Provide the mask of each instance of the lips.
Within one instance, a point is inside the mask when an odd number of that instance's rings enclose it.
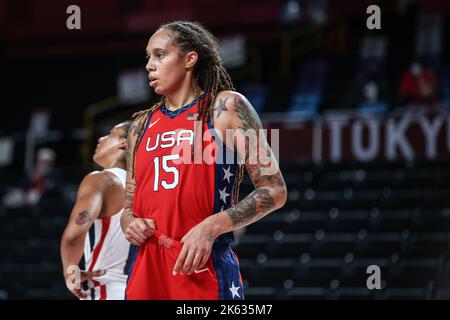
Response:
[[[150,79],[149,85],[152,86],[154,85],[157,80],[155,77],[151,76],[149,76],[149,81]]]

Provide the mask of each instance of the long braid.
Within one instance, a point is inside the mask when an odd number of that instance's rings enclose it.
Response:
[[[235,180],[233,192],[233,205],[237,204],[239,201],[239,193],[240,185],[242,181],[244,174],[244,167],[241,163],[238,168],[238,171]]]
[[[135,160],[138,147],[138,142],[145,128],[144,127],[150,114],[162,106],[165,102],[165,98],[163,97],[156,103],[151,107],[148,109],[140,111],[137,112],[132,115],[132,118],[134,122],[137,127],[137,135],[138,139],[135,144],[134,147],[132,155],[132,176],[134,179],[135,175]]]

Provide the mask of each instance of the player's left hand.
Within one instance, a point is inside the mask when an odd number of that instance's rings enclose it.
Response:
[[[213,226],[206,219],[193,228],[181,239],[181,243],[184,243],[182,249],[175,264],[173,271],[174,276],[179,273],[182,275],[186,274],[190,275],[195,271],[201,269],[207,262],[211,254],[213,244],[217,236],[213,231]]]
[[[67,287],[74,295],[80,299],[85,299],[88,295],[81,289],[82,283],[86,281],[95,277],[99,277],[105,275],[106,270],[100,270],[91,272],[89,271],[80,271],[76,265],[74,269],[77,274],[73,273],[67,274],[64,275]]]

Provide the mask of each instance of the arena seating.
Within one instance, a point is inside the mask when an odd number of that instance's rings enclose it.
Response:
[[[448,259],[450,215],[449,204],[450,188],[444,163],[418,163],[411,165],[397,163],[353,164],[290,167],[285,169],[289,192],[289,200],[284,208],[262,219],[258,223],[248,227],[244,236],[238,239],[235,249],[240,259],[248,299],[421,299],[448,298],[450,272]],[[370,290],[366,288],[367,268],[371,265],[377,265],[381,268],[382,290]],[[243,192],[251,190],[251,183],[246,179]]]
[[[233,248],[239,256],[247,299],[448,299],[450,295],[450,261],[448,257],[450,242],[450,177],[446,163],[385,163],[354,163],[311,165],[292,164],[282,167],[289,190],[288,201],[284,208],[271,214],[247,228],[244,234],[235,241]],[[70,180],[65,181],[66,198],[63,204],[48,203],[33,209],[0,209],[0,251],[2,255],[0,262],[0,299],[73,299],[64,286],[59,253],[59,241],[70,211],[79,176],[70,171]],[[366,286],[368,265],[379,265],[381,272],[381,290],[369,290]],[[241,198],[253,189],[250,180],[246,177],[241,188]]]

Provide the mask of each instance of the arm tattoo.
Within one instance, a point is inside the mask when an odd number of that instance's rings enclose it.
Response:
[[[136,187],[136,183],[134,182],[126,182],[126,191],[125,189],[126,195],[125,194],[126,198],[125,208],[130,208],[128,209],[132,210],[133,206],[134,195]]]
[[[243,133],[245,137],[245,141],[244,150],[245,154],[244,158],[246,163],[248,163],[250,157],[253,157],[251,162],[255,162],[255,157],[260,158],[258,155],[258,150],[261,149],[258,145],[264,142],[259,140],[258,142],[259,130],[263,128],[258,116],[252,107],[245,101],[241,97],[237,96],[234,99],[235,106],[235,110],[236,114],[241,121],[240,122],[239,130]],[[253,142],[257,143],[250,143],[250,138]],[[266,145],[260,145],[266,147]]]
[[[75,220],[76,224],[81,226],[82,225],[88,222],[90,222],[89,221],[91,217],[90,213],[87,211],[81,211],[83,212],[79,213]]]
[[[214,239],[212,235],[210,234],[208,234],[207,237],[207,241],[211,243],[215,242],[214,241]]]
[[[131,125],[129,131],[127,141],[126,159],[127,163],[127,169],[131,174],[132,177],[134,177],[134,158],[136,155],[134,154],[136,145],[140,134],[140,125],[134,121]],[[128,215],[132,214],[133,203],[135,190],[136,188],[136,184],[134,180],[132,181],[127,181],[125,188],[125,209],[129,208]],[[132,144],[134,140],[134,145]]]
[[[137,141],[136,137],[139,136],[139,125],[137,125],[134,121],[130,126],[127,139],[126,160],[127,166],[127,170],[129,170],[132,174],[133,177],[134,175],[134,171],[133,158],[135,157],[134,152],[135,146],[133,146],[133,142],[134,140],[136,144],[138,142]]]
[[[226,210],[232,222],[235,227],[241,227],[256,221],[277,208],[274,197],[276,193],[286,193],[286,186],[282,176],[279,170],[270,175],[264,174],[262,170],[269,167],[274,160],[267,142],[265,139],[258,139],[257,145],[251,146],[246,138],[245,145],[245,166],[254,185],[257,189],[255,190],[235,206]],[[257,114],[251,106],[244,100],[238,96],[234,98],[235,106],[235,111],[238,117],[241,121],[239,128],[242,132],[252,131],[255,133],[249,133],[259,135],[259,130],[262,129],[262,124]],[[266,159],[271,159],[269,163],[263,163],[260,152],[267,152]],[[256,163],[249,162],[250,156],[258,155]],[[271,194],[269,189],[273,190]]]
[[[240,202],[235,206],[226,210],[234,226],[238,227],[246,225],[257,220],[271,211],[275,208],[274,200],[267,189],[256,189],[248,196]]]
[[[134,181],[128,181],[128,176],[127,179],[125,189],[125,202],[124,211],[120,219],[120,224],[123,231],[125,232],[128,225],[127,222],[126,224],[127,219],[134,217],[133,210],[133,203],[136,184]]]
[[[259,164],[253,165],[249,164],[247,167],[247,171],[252,181],[256,186],[263,185],[270,186],[274,188],[279,194],[287,191],[286,187],[285,182],[279,171],[272,175],[265,175],[261,174],[261,168],[265,166]]]
[[[219,118],[223,111],[228,111],[228,110],[226,106],[226,103],[228,99],[227,97],[225,100],[219,99],[219,101],[218,106],[213,110],[217,111],[217,118]]]
[[[251,108],[240,96],[236,96],[234,100],[235,104],[235,111],[237,115],[241,121],[241,125],[240,128],[242,131],[246,131],[250,129],[258,130],[262,128],[262,124],[253,108]]]

